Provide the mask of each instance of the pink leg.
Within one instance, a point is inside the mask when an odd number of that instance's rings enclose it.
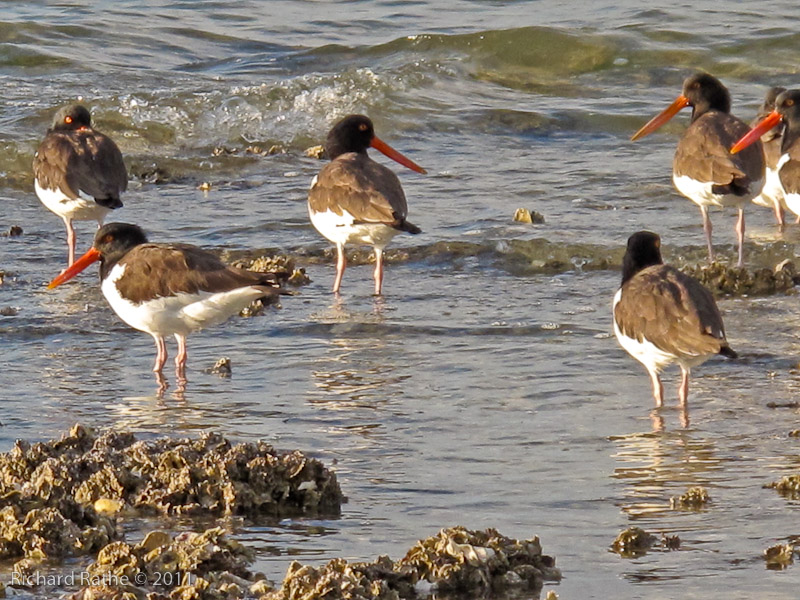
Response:
[[[661,382],[660,377],[657,371],[649,371],[650,376],[653,389],[653,394],[656,404],[658,408],[662,407],[663,403],[663,386]]]
[[[708,215],[708,208],[703,206],[700,207],[703,220],[703,225],[706,238],[709,256],[709,262],[713,263],[715,258],[714,253],[712,242],[712,225],[710,219]]]
[[[780,202],[775,202],[774,205],[776,217],[777,222],[780,230],[783,230],[785,226],[785,211],[783,207]]]
[[[67,232],[68,254],[68,266],[71,266],[75,261],[76,242],[75,233],[73,228],[71,218],[63,217]]]
[[[688,394],[690,370],[681,366],[681,373],[682,377],[679,392],[680,408],[681,412],[680,419],[683,427],[689,427],[688,404]]]
[[[381,296],[382,292],[382,285],[384,272],[383,263],[383,250],[376,247],[375,250],[375,255],[376,263],[374,272],[375,290],[375,295]]]
[[[163,337],[153,335],[157,350],[157,354],[153,370],[153,372],[160,374],[167,359],[167,354],[166,343]]]
[[[175,358],[176,376],[178,383],[182,385],[186,383],[185,369],[186,367],[187,356],[186,337],[179,334],[174,334],[178,344],[178,350]]]
[[[346,269],[346,259],[343,244],[337,244],[337,271],[332,291],[338,294],[345,269]]]
[[[738,262],[737,266],[741,268],[744,266],[744,250],[743,246],[744,242],[745,225],[744,208],[739,208],[739,215],[735,229],[737,234],[739,247],[738,250]]]

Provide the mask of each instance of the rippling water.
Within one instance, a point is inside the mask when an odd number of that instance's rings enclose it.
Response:
[[[494,527],[515,538],[537,534],[566,577],[555,589],[562,598],[712,598],[796,598],[800,566],[769,572],[760,554],[795,534],[797,504],[761,487],[798,468],[798,411],[797,330],[800,312],[795,295],[720,300],[731,344],[743,356],[739,362],[711,361],[693,373],[690,427],[679,427],[674,372],[667,376],[668,406],[654,414],[646,374],[615,344],[609,312],[625,239],[638,228],[660,232],[668,261],[694,263],[706,257],[699,211],[670,187],[671,157],[688,112],[648,139],[631,145],[628,136],[678,94],[683,77],[697,68],[716,73],[732,90],[735,113],[749,122],[769,85],[796,85],[799,10],[794,2],[707,3],[646,8],[639,3],[446,2],[293,1],[48,3],[5,0],[0,13],[0,232],[19,224],[25,235],[0,238],[0,309],[3,451],[17,438],[42,439],[58,435],[72,422],[128,428],[149,435],[218,430],[235,439],[265,438],[279,447],[303,449],[335,466],[348,501],[339,520],[243,524],[237,535],[260,550],[256,567],[278,581],[293,558],[317,564],[335,556],[368,560],[385,553],[396,558],[415,541],[445,526]],[[264,318],[238,319],[189,339],[189,389],[158,396],[150,370],[154,350],[149,336],[128,329],[110,312],[91,274],[53,292],[43,287],[65,262],[64,226],[37,201],[31,185],[30,160],[57,107],[79,98],[91,108],[98,127],[118,140],[134,179],[115,219],[139,223],[157,240],[187,241],[230,253],[267,249],[293,253],[307,268],[314,282]],[[372,115],[379,135],[429,170],[427,177],[398,170],[410,202],[410,218],[425,234],[395,238],[382,300],[371,298],[371,266],[362,260],[347,272],[340,303],[328,293],[334,273],[328,246],[306,220],[306,189],[322,164],[302,151],[322,141],[332,121],[355,111]],[[800,226],[778,233],[768,209],[748,211],[747,261],[770,266],[799,252]],[[681,548],[625,560],[607,550],[617,533],[631,524],[682,538]],[[669,510],[669,498],[694,485],[707,486],[713,502],[699,513]],[[729,261],[734,255],[733,213],[714,212],[715,243]],[[202,372],[221,356],[231,356],[234,376],[225,380]],[[510,220],[518,206],[538,210],[547,222],[533,227]],[[94,225],[79,222],[79,252],[87,247]]]

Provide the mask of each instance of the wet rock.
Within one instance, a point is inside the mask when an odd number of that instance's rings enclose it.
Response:
[[[173,537],[162,531],[151,532],[140,543],[133,545],[117,542],[108,545],[99,552],[96,561],[87,568],[88,579],[98,584],[85,587],[71,596],[72,600],[86,600],[98,598],[126,598],[215,600],[244,597],[244,590],[261,583],[260,589],[271,587],[262,583],[247,568],[254,556],[253,552],[225,535],[221,528],[213,528],[200,533],[183,533]]]
[[[16,225],[12,225],[9,229],[6,235],[9,237],[17,237],[22,235],[23,231],[22,227]]]
[[[420,541],[396,564],[399,570],[414,569],[419,579],[423,579],[434,585],[435,589],[468,592],[500,590],[512,583],[532,589],[540,589],[544,580],[560,580],[561,576],[552,558],[543,554],[538,538],[520,541],[503,536],[493,529],[474,531],[459,527],[440,530],[438,534]],[[518,577],[506,577],[510,571]]]
[[[545,221],[544,216],[540,213],[524,208],[518,208],[513,215],[513,220],[519,222],[531,224],[543,224]]]
[[[780,263],[773,269],[764,268],[749,270],[745,268],[731,267],[719,263],[691,265],[683,266],[681,270],[698,280],[716,296],[729,295],[742,295],[761,296],[787,292],[793,289],[800,281],[800,276],[797,275],[795,266],[791,261],[785,260]]]
[[[681,538],[677,535],[668,535],[662,534],[661,544],[665,548],[669,550],[679,550],[681,543]]]
[[[230,377],[232,372],[231,360],[227,357],[224,357],[217,360],[214,366],[206,370],[207,373],[212,374],[216,374],[222,377]]]
[[[0,316],[16,316],[20,312],[16,308],[8,306],[9,307],[4,307],[0,308]],[[0,284],[4,283],[3,282],[2,274],[0,272]]]
[[[343,559],[334,559],[319,568],[292,563],[280,588],[268,594],[265,600],[289,600],[324,597],[333,600],[395,600],[417,598],[415,587],[422,580],[429,582],[436,591],[464,592],[470,596],[500,591],[510,588],[540,591],[545,580],[556,581],[562,577],[551,557],[543,555],[538,538],[521,541],[503,536],[493,529],[473,531],[460,526],[441,530],[437,535],[419,541],[402,559],[395,561],[383,555],[371,563],[349,563]]]
[[[766,485],[763,487],[775,489],[782,495],[792,499],[800,499],[800,474],[793,474],[795,475],[785,476],[779,480]]]
[[[657,541],[656,536],[650,534],[638,527],[630,527],[620,533],[614,541],[611,547],[613,551],[626,558],[632,558],[644,555]]]
[[[779,570],[784,569],[793,563],[793,557],[795,550],[794,544],[788,543],[790,544],[780,544],[769,548],[764,551],[764,558],[768,569]]]
[[[306,149],[303,153],[306,156],[311,158],[324,159],[326,155],[324,146],[318,145]]]
[[[115,519],[123,508],[141,513],[209,515],[338,515],[343,498],[335,476],[317,460],[308,458],[298,451],[280,452],[263,442],[234,445],[219,434],[205,434],[197,438],[137,441],[132,433],[110,432],[98,436],[90,429],[77,425],[59,440],[34,444],[18,441],[10,451],[0,456],[0,558],[24,557],[38,560],[91,553],[121,536]]]
[[[205,182],[200,183],[197,187],[198,190],[203,191],[210,191],[212,188],[212,184],[209,182],[205,181]]]
[[[697,486],[689,489],[687,492],[680,496],[675,496],[670,499],[671,508],[676,509],[698,509],[703,507],[710,501],[710,497],[707,491],[703,487]]]

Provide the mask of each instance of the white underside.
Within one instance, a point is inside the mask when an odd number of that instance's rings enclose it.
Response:
[[[45,189],[40,186],[37,179],[34,183],[36,193],[41,202],[52,212],[63,218],[71,220],[94,220],[101,224],[110,209],[100,205],[91,197],[79,190],[79,198],[71,199],[58,189]]]
[[[709,182],[700,182],[688,176],[681,176],[673,175],[673,182],[677,190],[683,195],[702,207],[712,206],[741,208],[760,194],[763,184],[763,180],[753,182],[751,186],[751,193],[741,196],[730,194],[722,195],[713,193],[712,188],[714,184]]]
[[[777,169],[767,168],[763,187],[761,193],[753,199],[753,203],[763,207],[772,208],[775,206],[782,206],[784,209],[788,207],[785,200],[784,193],[780,180]]]
[[[613,322],[614,332],[620,345],[634,358],[644,365],[648,371],[659,373],[666,367],[674,362],[688,370],[705,362],[713,354],[705,354],[692,357],[680,357],[657,348],[654,344],[645,339],[641,341],[623,334],[614,317]],[[612,316],[621,298],[621,288],[615,294],[612,309]]]
[[[118,264],[114,266],[106,279],[102,282],[101,289],[112,308],[122,320],[133,328],[146,332],[155,337],[163,337],[176,334],[185,336],[194,331],[220,323],[237,314],[254,300],[264,295],[263,291],[253,287],[243,287],[227,292],[215,293],[203,292],[196,294],[180,293],[173,296],[158,298],[138,304],[131,302],[120,295],[115,282],[123,275],[126,266]]]
[[[354,223],[355,219],[349,212],[343,210],[341,216],[331,211],[321,212],[314,212],[309,208],[310,219],[315,228],[326,238],[337,245],[358,244],[372,246],[382,251],[386,246],[400,231],[390,226],[379,223]]]
[[[781,156],[776,166],[775,170],[777,183],[776,184],[780,189],[783,196],[783,200],[787,208],[796,215],[800,216],[800,194],[794,193],[786,193],[783,189],[782,185],[780,181],[779,173],[782,167],[791,159],[788,153],[787,153]]]

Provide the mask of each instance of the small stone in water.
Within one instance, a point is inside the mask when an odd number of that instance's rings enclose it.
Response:
[[[514,221],[532,224],[541,224],[545,222],[544,216],[540,213],[524,208],[518,208],[513,217]]]
[[[232,367],[230,358],[226,357],[218,359],[214,366],[206,371],[211,374],[216,374],[222,377],[230,377],[232,372]]]
[[[203,182],[196,188],[202,191],[207,191],[211,190],[212,186],[213,185],[209,182]]]
[[[306,149],[304,152],[304,155],[312,158],[323,159],[325,155],[325,151],[324,146],[318,145]]]

